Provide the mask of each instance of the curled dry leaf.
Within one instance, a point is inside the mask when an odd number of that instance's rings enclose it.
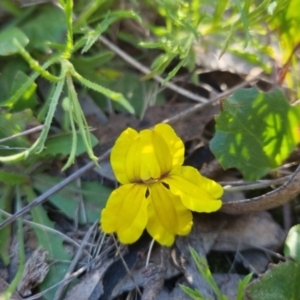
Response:
[[[88,273],[83,277],[80,280],[67,294],[65,300],[70,300],[75,299],[86,300],[99,299],[103,293],[103,284],[102,282],[104,273],[106,272],[109,267],[114,261],[114,259],[109,259],[98,268]]]
[[[247,214],[260,211],[267,210],[277,207],[284,204],[288,202],[295,197],[300,193],[300,164],[293,174],[286,183],[274,190],[263,195],[256,197],[248,199],[243,199],[232,201],[227,201],[223,203],[221,210],[226,213],[236,215],[243,214]]]
[[[26,263],[24,273],[23,271],[23,276],[18,286],[17,291],[24,297],[31,295],[31,290],[39,284],[44,281],[45,278],[48,273],[49,269],[49,265],[47,261],[48,257],[48,252],[42,248],[37,248],[32,254]]]
[[[148,265],[143,272],[144,278],[145,276],[145,281],[143,285],[143,291],[142,300],[154,300],[156,297],[161,291],[163,287],[166,273],[166,269],[167,251],[165,247],[161,248],[161,261],[159,265],[151,264]]]
[[[157,288],[156,290],[159,291],[159,284],[163,281],[179,275],[181,273],[174,266],[169,259],[163,258],[163,266],[162,263],[162,258],[161,247],[154,246],[151,253],[149,268],[145,268],[145,264],[146,256],[140,255],[134,267],[130,271],[132,275],[126,274],[123,278],[114,288],[111,294],[111,298],[114,299],[124,293],[135,289],[135,286],[144,287],[152,281],[154,282],[149,284],[156,284]],[[163,254],[169,257],[170,255],[170,248],[164,248],[163,251],[167,253]],[[164,275],[162,279],[163,273]]]

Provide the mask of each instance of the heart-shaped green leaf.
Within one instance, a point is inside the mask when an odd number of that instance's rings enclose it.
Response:
[[[216,118],[216,133],[210,144],[211,150],[225,169],[234,167],[240,170],[246,180],[254,180],[263,176],[271,169],[280,166],[292,151],[300,140],[300,133],[299,129],[300,121],[300,105],[291,106],[280,89],[276,89],[270,92],[266,93],[260,91],[256,88],[238,90],[229,98],[223,102],[221,114]]]

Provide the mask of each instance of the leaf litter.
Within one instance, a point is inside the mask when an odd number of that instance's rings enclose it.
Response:
[[[104,187],[116,185],[115,180],[108,169],[102,173],[90,171],[85,174],[83,186],[73,186],[63,197],[61,192],[55,195],[63,198],[54,201],[49,197],[49,202],[36,214],[32,213],[32,217],[35,222],[47,211],[49,219],[44,215],[48,227],[53,227],[54,221],[57,228],[81,244],[83,250],[71,273],[72,285],[63,299],[122,299],[123,295],[135,290],[137,286],[143,291],[142,299],[190,299],[179,289],[178,284],[186,284],[201,291],[206,298],[213,297],[213,291],[198,271],[189,250],[190,245],[202,256],[206,257],[210,254],[223,253],[223,255],[234,254],[235,258],[230,260],[230,268],[220,273],[217,265],[212,265],[213,275],[221,290],[230,299],[236,299],[237,284],[244,274],[235,271],[236,264],[243,264],[247,271],[259,273],[264,272],[270,262],[278,263],[277,251],[282,247],[286,235],[278,221],[272,214],[263,210],[276,207],[294,198],[299,192],[299,166],[286,183],[278,188],[264,191],[258,196],[250,196],[240,193],[241,198],[228,197],[221,212],[208,215],[196,215],[193,230],[189,236],[177,238],[176,243],[170,250],[155,245],[150,256],[150,263],[146,266],[147,255],[151,239],[146,235],[134,245],[126,246],[118,245],[109,237],[105,237],[94,227],[88,240],[84,241],[85,234],[97,217],[92,211],[99,209],[97,195],[87,195],[86,181],[103,182]],[[129,126],[138,129],[147,128],[179,114],[186,109],[192,108],[193,104],[187,103],[174,92],[172,92],[175,101],[165,104],[151,106],[146,111],[142,119],[124,113],[108,115],[106,125],[99,122],[97,115],[90,114],[94,109],[86,106],[86,115],[90,126],[94,129],[93,133],[99,141],[96,151],[99,156],[110,148],[121,131]],[[212,135],[212,127],[214,116],[218,114],[221,106],[217,103],[186,117],[180,118],[172,125],[187,145],[195,144],[202,148],[208,149],[208,140]],[[38,248],[27,260],[28,275],[19,283],[18,294],[14,294],[15,299],[22,299],[20,295],[28,296],[33,288],[45,278],[49,266],[45,249]],[[227,87],[238,85],[243,79],[235,74],[228,82],[228,75],[235,73],[246,73],[237,68],[232,73],[232,68],[226,64],[227,79],[221,74],[215,75],[216,69],[225,69],[218,66],[202,64],[209,70],[206,74],[202,74],[201,81],[211,83],[211,75],[218,81],[217,91],[221,91],[220,86],[224,83]],[[51,239],[41,230],[40,239],[46,239],[50,247],[60,245],[60,251],[67,253],[65,263],[70,264],[77,251],[68,242],[55,239],[55,244],[51,245]],[[295,272],[295,282],[299,276],[297,262],[289,262],[276,265],[274,269],[286,268],[286,273]],[[239,181],[241,173],[231,169],[225,172],[217,166],[217,173],[210,172],[213,178],[220,178],[226,173]],[[72,213],[74,209],[85,210],[88,219],[79,218],[78,226],[74,226]],[[247,293],[255,299],[261,299],[254,284],[247,288]],[[83,208],[74,200],[77,196],[92,197],[91,201],[83,201]],[[183,87],[192,92],[201,90],[195,85],[186,85]],[[58,206],[58,202],[69,202],[73,202],[71,207]],[[49,189],[36,184],[35,189],[42,193]],[[7,288],[7,282],[1,278],[1,293]],[[204,169],[213,162],[211,157],[203,162]],[[49,177],[43,177],[53,185],[57,184]],[[39,253],[39,261],[35,263],[35,252]],[[255,265],[260,258],[262,262],[259,269]],[[87,158],[83,158],[78,164],[84,164]],[[208,98],[209,93],[205,92],[202,96]],[[1,265],[0,270],[4,271],[7,267]],[[196,150],[192,147],[189,151],[193,154]],[[50,172],[57,173],[56,166]],[[269,281],[267,272],[264,279]],[[192,159],[189,163],[196,164]],[[36,181],[32,175],[31,180]],[[270,285],[275,286],[271,280]],[[57,176],[52,177],[60,180]]]

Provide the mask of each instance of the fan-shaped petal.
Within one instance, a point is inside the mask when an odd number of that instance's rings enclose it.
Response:
[[[171,171],[172,163],[172,158],[170,150],[164,138],[154,130],[147,130],[149,129],[140,131],[140,153],[136,153],[140,156],[140,172],[140,176],[141,180],[145,181],[153,179],[159,179],[162,175],[167,173]]]
[[[139,135],[134,129],[130,128],[124,130],[116,141],[114,146],[113,146],[110,158],[111,164],[115,175],[118,181],[123,184],[134,182],[135,177],[134,170],[135,159],[135,155],[138,150],[137,148]]]
[[[222,201],[218,199],[222,194],[223,190],[221,186],[202,176],[200,174],[196,169],[192,167],[185,166],[173,169],[169,176],[163,180],[163,181],[169,185],[171,192],[181,197],[181,199],[184,206],[193,211],[200,212],[212,212],[217,210],[222,206]]]
[[[161,244],[168,246],[172,245],[176,235],[185,235],[190,232],[192,225],[192,214],[182,203],[179,197],[171,193],[172,192],[160,182],[158,182],[149,186],[150,195],[149,196],[148,217],[147,230],[152,237]]]
[[[168,145],[172,158],[172,167],[180,166],[183,164],[184,158],[184,145],[182,141],[170,125],[166,124],[159,124],[154,127],[154,131],[161,135],[161,137],[165,140],[167,145]]]
[[[126,184],[113,191],[110,196],[106,205],[101,214],[101,228],[106,233],[111,233],[116,232],[120,241],[125,244],[129,244],[135,242],[141,235],[146,226],[148,217],[147,209],[148,201],[145,196],[147,188],[145,185],[133,184]]]

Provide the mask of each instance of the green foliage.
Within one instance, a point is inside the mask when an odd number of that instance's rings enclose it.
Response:
[[[45,226],[43,230],[39,227],[33,226],[35,232],[38,239],[39,246],[48,251],[50,259],[56,261],[51,266],[48,275],[40,286],[44,290],[51,287],[55,284],[61,281],[64,277],[68,269],[70,263],[71,255],[66,252],[64,248],[62,239],[54,233],[46,229],[49,228],[54,228],[54,223],[50,221],[45,210],[41,205],[31,210],[31,214],[35,223],[40,224]],[[24,186],[23,189],[26,196],[28,202],[33,201],[36,197],[34,190],[29,186]],[[56,289],[52,289],[43,296],[47,299],[52,300],[56,292]]]
[[[216,283],[210,271],[206,258],[202,257],[200,257],[196,251],[192,248],[190,248],[190,250],[191,254],[199,272],[209,285],[212,289],[217,297],[218,300],[227,300],[228,298],[222,294],[222,293]]]
[[[36,17],[26,20],[21,28],[24,33],[28,38],[29,42],[27,49],[28,51],[37,50],[44,52],[53,50],[50,47],[51,43],[61,43],[65,42],[65,39],[67,30],[64,11],[58,7],[50,4],[47,4],[40,7],[39,12]]]
[[[300,33],[298,29],[300,25],[300,16],[297,10],[299,8],[300,2],[299,0],[292,0],[286,2],[286,6],[285,4],[280,11],[279,9],[276,14],[273,12],[273,17],[270,21],[270,25],[271,29],[275,30],[279,35],[279,42],[281,49],[283,62],[286,62],[289,58],[289,56],[293,53],[294,49],[300,42]],[[275,1],[274,6],[278,5]]]
[[[237,293],[237,300],[244,300],[245,296],[245,290],[250,281],[251,281],[252,277],[252,275],[254,274],[250,273],[241,280],[239,281]]]
[[[91,137],[85,117],[79,103],[73,80],[74,77],[83,85],[94,90],[119,103],[126,108],[129,112],[134,113],[133,108],[122,95],[106,88],[83,77],[77,72],[69,59],[74,51],[73,38],[73,23],[72,19],[73,7],[73,0],[61,1],[62,10],[52,5],[47,5],[43,6],[38,17],[21,23],[23,32],[16,28],[10,29],[8,33],[4,31],[0,37],[0,42],[3,47],[4,54],[10,54],[18,52],[35,72],[32,77],[26,77],[26,75],[21,73],[14,75],[14,87],[8,84],[6,97],[1,105],[10,107],[14,106],[17,101],[20,103],[20,98],[30,90],[32,94],[34,88],[33,81],[40,75],[49,81],[55,84],[44,123],[46,123],[40,135],[33,145],[22,152],[17,153],[13,155],[5,155],[0,157],[0,161],[5,162],[14,162],[22,160],[36,152],[41,152],[44,147],[58,103],[64,89],[67,90],[68,98],[70,103],[68,112],[69,118],[70,129],[72,133],[72,140],[70,154],[64,169],[70,166],[74,161],[76,154],[78,141],[76,132],[78,127],[80,133],[89,157],[97,163],[97,159],[93,153]],[[42,51],[50,51],[49,43],[56,43],[57,54],[51,58],[42,66],[31,55],[24,47],[29,42],[29,50],[36,49]],[[124,17],[133,17],[136,15],[119,11],[111,14],[103,21],[102,26],[97,32],[97,37],[108,28],[110,24]],[[86,35],[81,39],[85,42],[78,48],[84,46],[84,51],[87,51],[96,41],[95,37],[89,40],[89,34],[86,29]],[[54,75],[47,70],[45,70],[55,63],[60,64],[60,76]],[[66,42],[62,37],[66,35],[67,37]],[[57,66],[53,67],[54,72]],[[59,45],[62,40],[63,44]]]
[[[83,209],[81,213],[79,213],[78,218],[79,223],[92,223],[99,219],[99,213],[105,205],[109,195],[111,193],[111,189],[101,185],[97,182],[81,182],[81,187],[79,188],[73,183],[70,184],[65,188],[58,193],[49,197],[50,202],[60,209],[65,215],[71,219],[73,219],[76,217],[75,212],[79,210],[80,205],[79,201],[79,197],[82,197],[83,203]],[[48,189],[61,181],[61,179],[56,177],[52,177],[47,175],[41,175],[33,177],[32,184],[35,189],[42,193],[48,190]],[[81,214],[85,211],[85,215]]]
[[[11,114],[4,111],[0,111],[0,140],[21,132],[25,130],[28,125],[34,124],[34,119],[31,110],[25,110],[20,112]],[[4,142],[0,142],[0,156],[4,156],[13,154],[17,153],[21,150],[25,149],[30,146],[29,141],[24,137],[17,137],[19,138],[12,139]]]
[[[284,247],[284,254],[285,256],[293,259],[299,264],[300,264],[300,224],[294,226],[290,229],[285,242]]]
[[[14,40],[17,40],[23,47],[27,45],[29,41],[28,37],[20,30],[16,27],[12,28],[9,28],[5,30],[0,33],[0,56],[5,56],[12,55],[18,52],[18,48],[14,45]]]
[[[132,72],[126,72],[112,82],[109,86],[113,87],[117,83],[115,89],[119,92],[126,96],[126,98],[133,107],[135,111],[137,116],[141,115],[147,106],[154,103],[156,104],[162,104],[166,102],[162,94],[156,95],[155,93],[156,83],[151,82],[147,81],[141,81],[139,76]],[[114,106],[118,111],[125,112],[125,109],[121,107],[117,102]],[[155,99],[151,99],[151,95]]]
[[[51,156],[55,156],[60,154],[66,156],[70,154],[70,146],[72,143],[73,138],[71,134],[67,133],[63,133],[65,134],[61,134],[54,136],[50,137],[46,142],[45,144],[45,148],[39,155],[40,157]],[[75,154],[77,156],[82,154],[86,151],[85,146],[82,136],[81,136],[77,134],[77,144]],[[93,148],[98,142],[97,138],[93,135],[91,133],[91,144]]]
[[[10,172],[8,172],[0,170],[0,183],[2,182],[8,184],[22,184],[26,182],[27,180],[27,176]]]
[[[192,248],[190,246],[190,251],[194,261],[200,274],[201,274],[203,278],[209,285],[214,292],[218,300],[228,300],[228,298],[224,295],[222,293],[216,283],[210,271],[206,258],[202,257],[200,257],[196,251]],[[251,280],[252,274],[248,274],[244,279],[240,281],[238,285],[237,296],[237,300],[243,300],[245,296],[244,291],[245,288],[250,281]],[[180,285],[180,288],[189,296],[193,299],[198,300],[203,300],[205,299],[201,293],[201,291],[195,290],[183,285]]]
[[[20,188],[23,192],[22,196],[31,202],[36,196],[35,191],[43,193],[62,179],[38,173],[28,175],[27,171],[38,161],[43,161],[43,168],[47,168],[50,161],[58,156],[67,156],[66,169],[74,162],[75,157],[86,151],[91,159],[97,160],[92,149],[98,142],[91,133],[78,99],[77,90],[84,88],[86,93],[94,98],[97,104],[113,100],[113,108],[120,112],[127,111],[139,115],[143,113],[146,95],[155,85],[150,82],[141,82],[140,76],[131,70],[119,68],[120,62],[113,51],[104,49],[98,41],[102,34],[108,32],[111,39],[121,39],[136,48],[144,47],[136,60],[150,53],[148,62],[153,70],[143,78],[146,79],[164,73],[164,84],[171,79],[184,67],[190,72],[196,70],[198,57],[212,52],[221,57],[226,51],[239,57],[248,64],[259,66],[267,72],[272,72],[274,59],[282,65],[286,63],[288,83],[299,94],[298,58],[293,55],[300,42],[299,0],[264,0],[260,1],[238,0],[233,1],[161,0],[128,1],[128,5],[118,10],[115,0],[77,1],[74,8],[72,0],[59,0],[60,5],[44,4],[21,9],[10,0],[2,0],[0,6],[13,17],[0,30],[0,163],[18,163],[18,165],[0,170],[0,209],[11,214],[13,200],[20,197],[16,191]],[[254,88],[236,91],[233,96],[223,102],[221,115],[217,117],[216,135],[211,142],[212,150],[224,168],[237,167],[249,181],[262,177],[271,169],[280,166],[300,140],[299,133],[300,106],[291,106],[279,89],[265,94]],[[300,299],[297,283],[299,279],[299,225],[291,229],[285,244],[284,254],[294,260],[276,265],[253,284],[248,285],[252,274],[247,275],[239,284],[236,299],[243,300],[246,285],[248,295],[253,299]],[[111,190],[95,182],[82,182],[80,188],[73,183],[57,194],[50,196],[48,200],[70,219],[78,218],[80,225],[97,220]],[[32,211],[33,221],[43,225],[45,229],[33,226],[40,245],[49,251],[53,262],[46,280],[40,287],[42,291],[58,282],[65,275],[70,257],[65,251],[61,239],[46,228],[55,228],[42,206]],[[195,262],[200,272],[219,299],[226,299],[217,286],[204,258],[200,258],[195,251],[191,250]],[[0,256],[6,266],[10,261],[11,225],[0,230]],[[131,19],[134,24],[150,31],[150,36],[139,38],[129,30],[123,30],[122,19]],[[54,116],[61,102],[63,109],[63,117],[66,121],[61,130],[50,137]],[[34,137],[11,137],[41,123],[45,125],[41,133]],[[42,101],[37,92],[37,83],[46,81],[50,91]],[[200,292],[181,285],[184,291],[194,299],[204,299]],[[151,13],[144,15],[144,11],[155,12],[156,22],[151,23]],[[55,289],[46,294],[47,299],[54,299]],[[273,48],[273,44],[280,44],[280,52]],[[83,200],[81,204],[85,209],[79,209],[79,196]],[[163,103],[164,99],[158,97],[156,103]],[[0,223],[7,217],[0,214]],[[43,77],[44,81],[35,82],[39,77]],[[290,64],[294,73],[291,77]],[[131,11],[129,7],[139,12]]]
[[[201,49],[201,54],[204,55],[213,49],[217,52],[218,49],[221,57],[227,51],[242,57],[251,64],[257,65],[261,66],[264,70],[270,72],[270,64],[266,61],[262,59],[263,54],[273,56],[273,51],[269,45],[263,42],[263,37],[266,33],[266,29],[263,24],[270,22],[283,10],[287,7],[288,1],[272,1],[268,0],[260,1],[242,1],[238,0],[234,1],[200,1],[195,0],[189,1],[176,0],[172,1],[164,0],[158,0],[154,1],[147,1],[152,9],[156,9],[165,22],[165,26],[161,26],[149,25],[149,28],[156,37],[155,42],[141,41],[140,45],[147,48],[154,48],[159,49],[163,52],[158,55],[152,64],[152,72],[144,77],[149,79],[155,75],[160,74],[168,70],[168,74],[164,82],[173,78],[181,67],[186,67],[190,72],[196,67],[197,53],[196,48]],[[172,63],[176,65],[171,70],[167,69]]]
[[[250,89],[242,89],[235,91],[233,95],[224,101],[222,105],[222,110],[220,114],[216,119],[216,133],[210,144],[211,149],[224,168],[236,167],[240,170],[246,180],[253,180],[258,179],[263,176],[271,169],[279,166],[295,148],[300,140],[300,136],[298,130],[300,121],[300,106],[291,106],[286,99],[283,93],[278,88],[268,93],[261,92],[256,88]]]
[[[11,234],[11,226],[8,226],[0,230],[0,257],[2,260],[5,266],[7,266],[10,262],[10,246],[11,238],[10,240]],[[9,213],[11,212],[11,201],[13,193],[13,186],[9,185],[5,186],[1,184],[0,187],[0,192],[1,196],[0,201],[0,209]],[[0,222],[4,221],[6,219],[2,213],[0,213]]]
[[[4,292],[1,296],[3,295],[3,299],[7,300],[12,298],[12,295],[17,288],[17,287],[21,280],[25,267],[25,250],[23,225],[23,221],[20,217],[17,221],[17,232],[18,256],[18,265],[16,274],[15,274],[13,279],[9,286]],[[16,204],[18,209],[20,209],[21,203],[21,195],[20,190],[18,185],[16,188]]]
[[[284,255],[294,259],[278,263],[279,264],[270,266],[266,273],[249,285],[246,289],[247,296],[254,300],[258,300],[262,299],[267,300],[279,299],[277,300],[296,299],[300,299],[300,288],[299,284],[300,276],[300,225],[298,224],[290,229],[284,247]]]
[[[292,261],[288,261],[273,266],[258,280],[249,285],[246,290],[246,295],[252,300],[262,300],[260,299],[269,300],[285,300],[300,299],[300,287],[299,283],[300,277],[300,265]]]

